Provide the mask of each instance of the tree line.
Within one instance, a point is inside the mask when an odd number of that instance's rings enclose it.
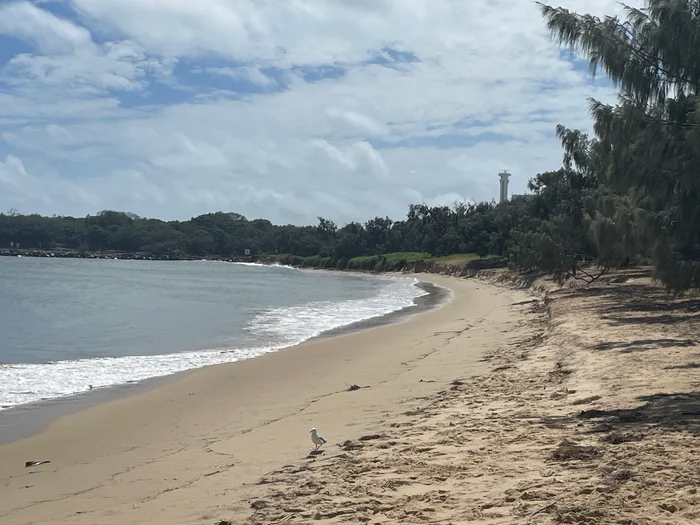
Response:
[[[393,221],[387,217],[376,217],[363,223],[353,222],[340,227],[330,220],[320,217],[314,226],[276,225],[265,219],[249,220],[241,214],[220,212],[202,215],[186,221],[165,221],[139,217],[129,213],[108,210],[83,218],[55,216],[23,215],[15,211],[0,214],[0,248],[35,249],[51,250],[64,249],[91,252],[147,253],[156,255],[233,256],[272,254],[291,254],[303,257],[318,256],[339,259],[398,252],[421,252],[435,257],[457,253],[494,254],[503,255],[507,253],[508,231],[512,222],[530,206],[523,198],[500,206],[487,203],[431,207],[424,204],[411,205],[405,220]]]
[[[253,254],[289,254],[300,257],[318,256],[339,267],[352,258],[403,252],[419,252],[435,256],[464,253],[504,256],[515,269],[547,272],[561,279],[572,277],[591,282],[610,268],[642,263],[652,264],[655,276],[671,290],[682,291],[700,286],[700,44],[700,2],[696,0],[647,0],[644,9],[626,7],[626,16],[600,18],[540,4],[543,18],[554,39],[588,59],[591,72],[603,70],[619,90],[618,102],[612,106],[589,100],[595,136],[561,125],[555,130],[563,148],[562,165],[535,175],[528,184],[533,198],[516,198],[504,203],[457,203],[450,207],[412,204],[404,220],[376,217],[363,223],[353,222],[340,227],[323,217],[313,226],[275,225],[264,219],[249,220],[236,213],[213,213],[182,221],[166,222],[109,210],[84,218],[0,214],[0,247],[15,246],[101,251],[111,250],[160,254],[239,255],[250,249]]]

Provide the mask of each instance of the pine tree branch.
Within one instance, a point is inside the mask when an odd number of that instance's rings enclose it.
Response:
[[[547,26],[554,37],[558,31],[559,43],[577,47],[585,52],[585,48],[589,47],[601,56],[605,54],[601,52],[606,47],[590,43],[586,44],[586,40],[592,40],[592,32],[595,31],[595,37],[600,39],[604,42],[623,48],[644,64],[651,67],[664,76],[663,82],[673,85],[685,84],[695,87],[697,92],[700,88],[700,84],[696,81],[674,72],[663,65],[669,62],[662,57],[646,51],[633,32],[616,18],[610,17],[604,22],[598,18],[588,15],[588,21],[581,15],[574,13],[562,8],[554,8],[538,1],[540,11],[547,22]],[[611,65],[599,57],[589,58],[590,67],[597,67],[601,61],[605,67]],[[616,84],[622,83],[622,74],[618,75],[614,74],[610,76]],[[601,28],[606,21],[610,25],[610,31],[605,31]],[[654,86],[652,91],[659,91],[658,87]],[[615,36],[621,33],[625,37]]]
[[[668,60],[660,56],[647,52],[642,44],[638,40],[632,31],[623,24],[616,24],[630,40],[618,39],[616,41],[624,46],[644,62],[655,69],[666,77],[664,81],[670,84],[688,84],[696,88],[696,92],[700,87],[699,83],[677,73],[672,73],[665,67],[660,64],[667,64]]]
[[[591,284],[607,273],[610,267],[606,266],[597,275],[593,275],[587,272],[581,267],[577,267],[577,270],[585,275],[587,277],[579,277],[575,275],[574,276],[575,279],[584,281],[589,285]]]

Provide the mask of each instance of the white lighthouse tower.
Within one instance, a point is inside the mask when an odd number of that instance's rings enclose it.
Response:
[[[509,179],[511,174],[508,171],[504,170],[499,172],[500,186],[500,196],[499,203],[507,202],[508,198],[508,189]]]

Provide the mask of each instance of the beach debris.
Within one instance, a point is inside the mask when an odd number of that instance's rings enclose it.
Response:
[[[326,439],[319,435],[316,428],[312,428],[310,432],[311,436],[311,439],[315,446],[314,452],[317,452],[322,445],[328,442]]]
[[[343,449],[344,451],[357,450],[362,448],[365,446],[361,443],[356,443],[351,440],[347,440],[340,445]]]
[[[349,387],[348,387],[346,391],[350,392],[355,391],[362,389],[372,388],[368,385],[362,386],[355,384],[353,384]]]
[[[602,442],[616,445],[628,442],[643,440],[643,436],[641,434],[627,433],[623,433],[617,430],[612,432],[601,437],[600,440]]]
[[[589,460],[594,459],[600,456],[601,452],[598,448],[591,446],[583,446],[571,441],[564,439],[552,453],[551,452],[550,458],[557,461],[580,460]]]
[[[515,368],[514,367],[513,365],[503,365],[493,369],[492,372],[496,372],[503,371],[511,369]]]
[[[536,515],[547,511],[555,507],[556,506],[556,502],[552,502],[540,508],[534,512],[530,514],[530,518]]]
[[[550,399],[557,400],[562,399],[573,393],[575,393],[575,391],[564,388],[565,389],[557,390],[550,395]]]
[[[33,467],[49,463],[51,462],[48,460],[43,460],[41,461],[26,461],[25,464],[25,468]]]
[[[601,395],[594,395],[592,396],[591,396],[572,401],[571,404],[574,405],[583,405],[592,403],[601,399]]]
[[[679,509],[675,505],[667,503],[663,503],[659,505],[660,509],[670,513],[674,513]]]
[[[360,437],[359,440],[362,441],[366,441],[379,439],[383,436],[380,434],[372,434],[370,435],[365,435]]]

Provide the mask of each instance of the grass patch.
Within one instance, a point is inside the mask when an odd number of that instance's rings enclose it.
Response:
[[[310,256],[306,257],[290,254],[281,254],[266,256],[262,259],[269,263],[276,263],[300,267],[335,269],[361,271],[385,272],[400,271],[408,269],[418,264],[445,263],[461,263],[465,264],[475,261],[499,261],[503,259],[499,256],[488,256],[483,258],[476,254],[455,254],[446,256],[434,257],[427,253],[417,252],[395,252],[386,254],[376,255],[360,256],[349,259],[332,257]]]

